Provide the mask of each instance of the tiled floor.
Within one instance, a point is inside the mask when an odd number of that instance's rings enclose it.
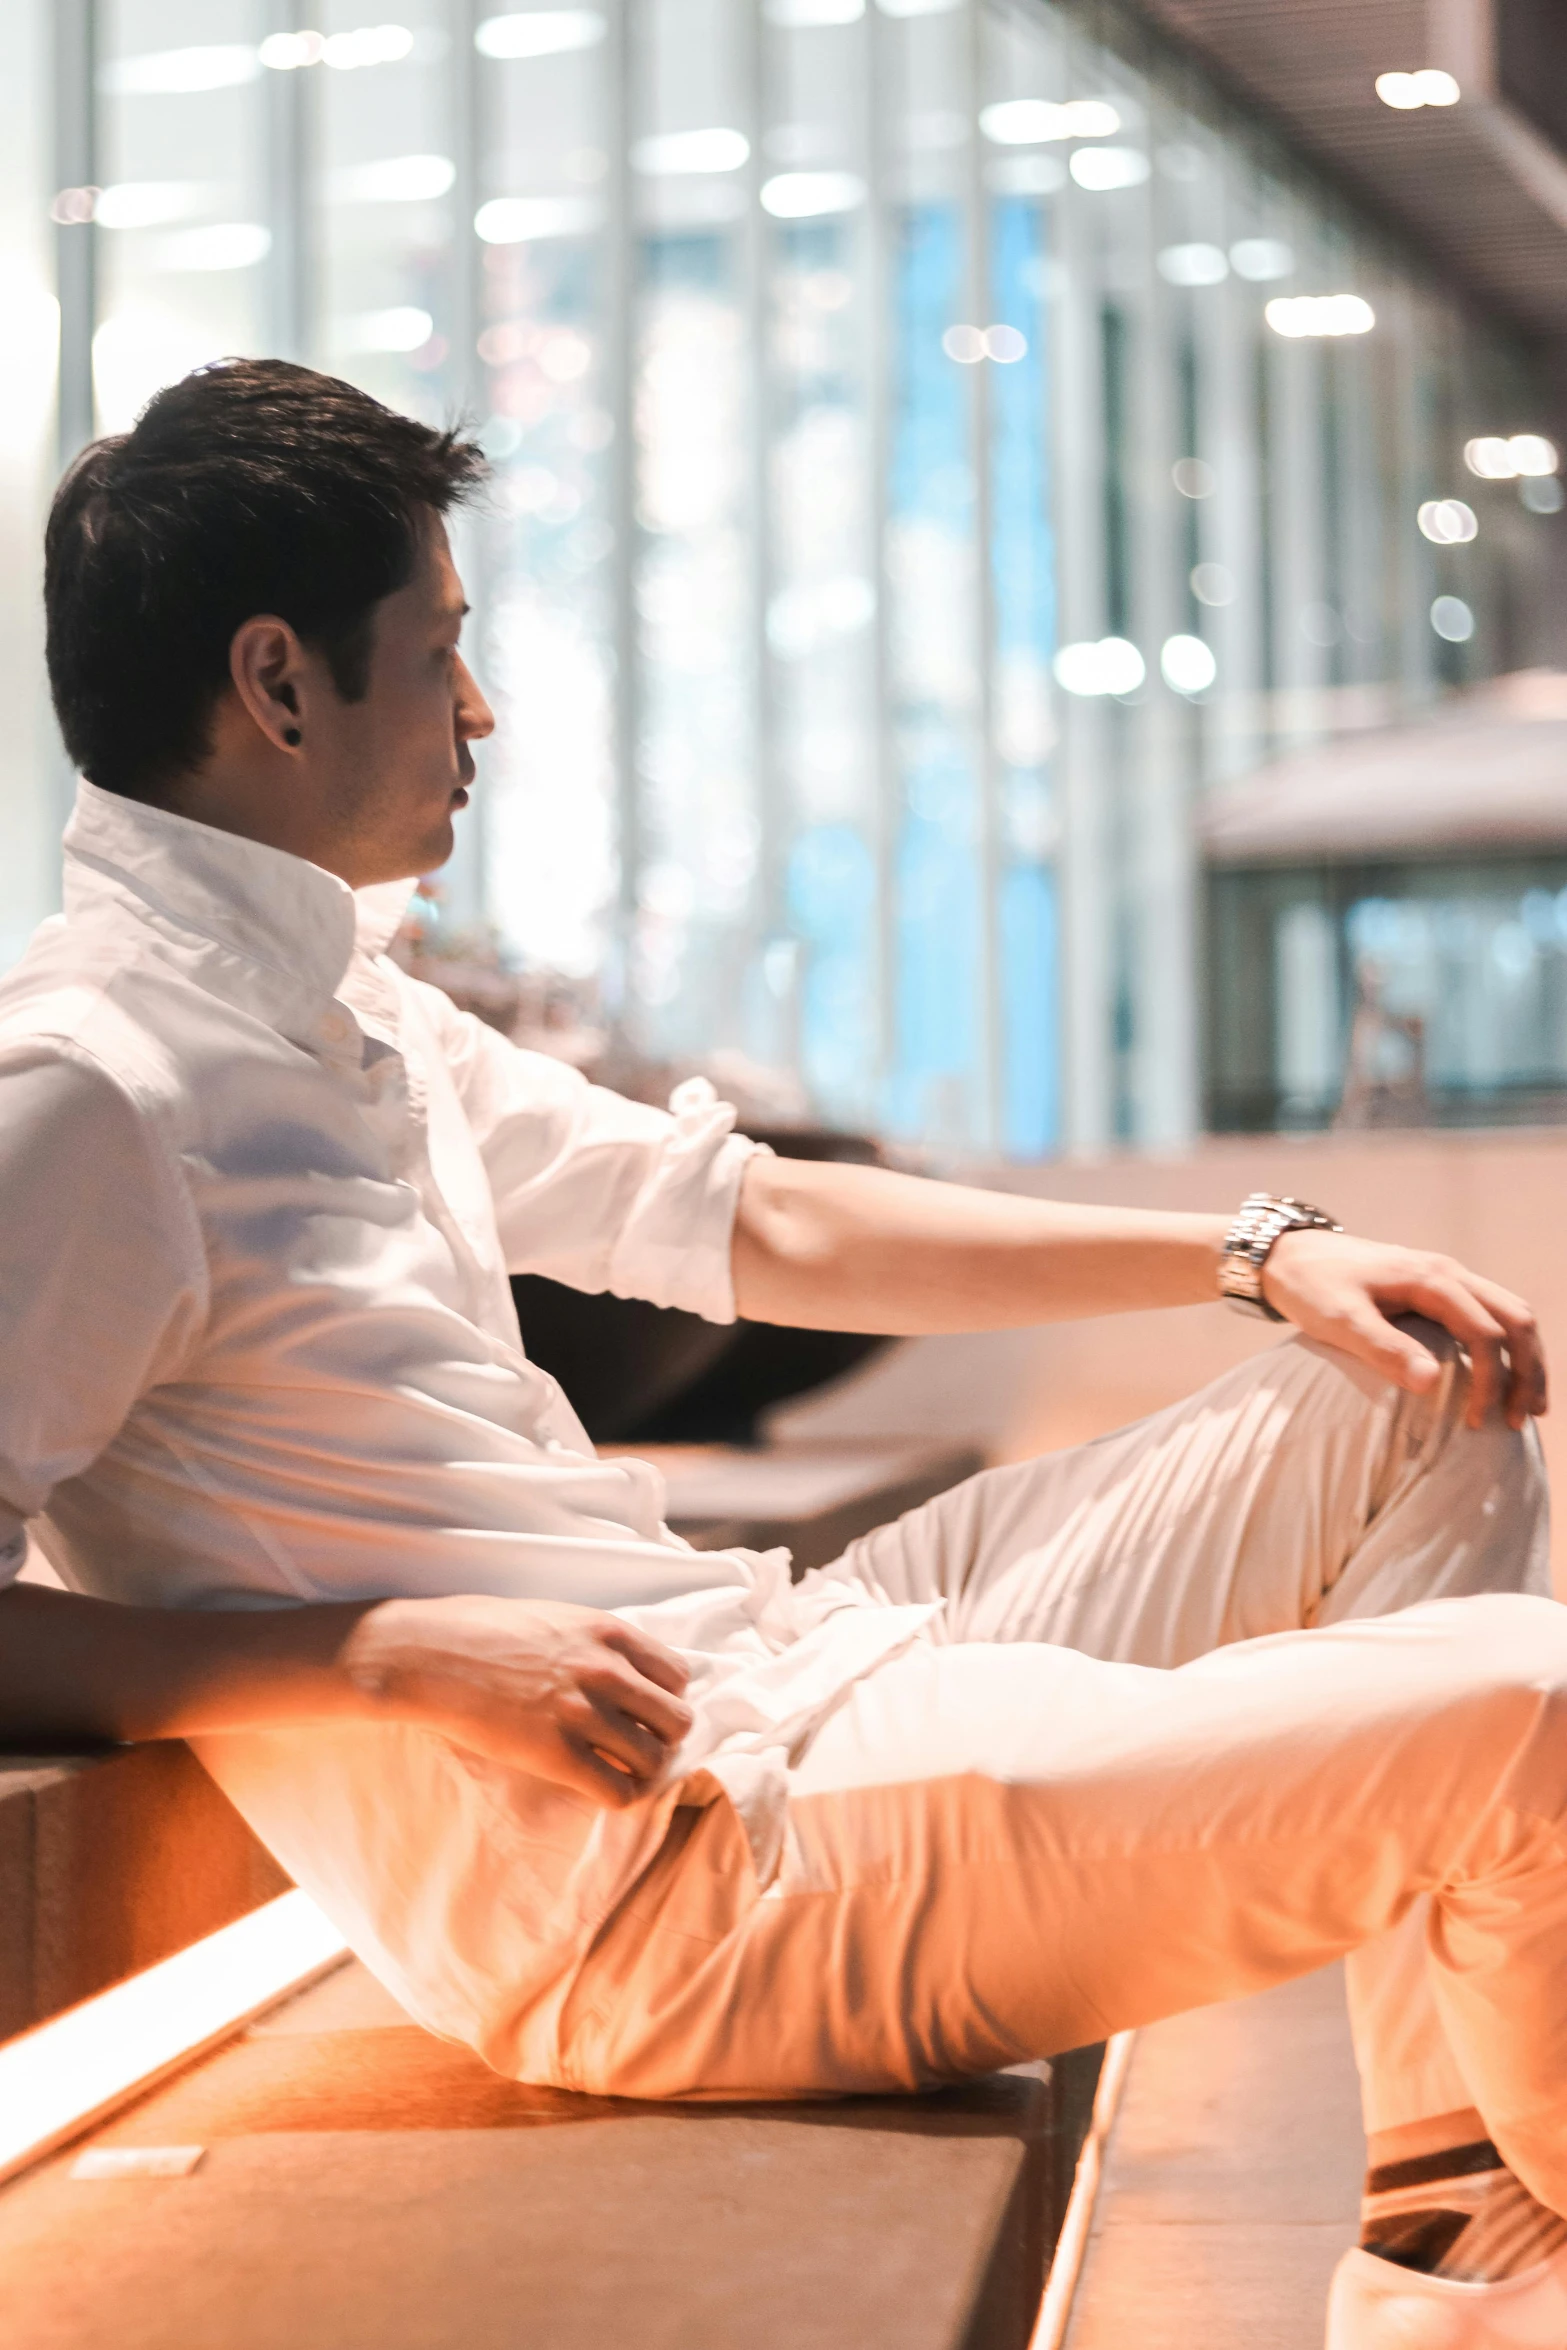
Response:
[[[1327,2283],[1341,2250],[1354,2240],[1363,2149],[1340,1971],[1335,1968],[1260,1997],[1175,2018],[1141,2034],[1117,2124],[1067,2350],[1320,2350]]]

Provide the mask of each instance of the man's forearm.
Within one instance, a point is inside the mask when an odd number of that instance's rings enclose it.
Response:
[[[753,1320],[904,1335],[1022,1325],[1213,1299],[1226,1218],[1040,1201],[865,1168],[757,1157],[746,1171],[732,1257],[738,1312]]]
[[[367,1608],[360,1604],[310,1606],[262,1612],[180,1612],[127,1607],[23,1584],[0,1592],[0,1739],[11,1746],[76,1739],[137,1740],[176,1737],[298,1720],[367,1716],[374,1710],[348,1669],[344,1653]]]
[[[132,1741],[341,1720],[413,1726],[613,1809],[640,1800],[654,1787],[691,1724],[685,1662],[660,1642],[608,1613],[565,1603],[466,1597],[388,1600],[240,1613],[143,1610],[28,1586],[0,1592],[0,1747],[90,1739]]]

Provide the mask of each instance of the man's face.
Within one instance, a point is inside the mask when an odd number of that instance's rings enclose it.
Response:
[[[312,760],[331,806],[324,809],[341,850],[332,865],[358,886],[431,872],[445,863],[454,846],[454,814],[465,805],[476,772],[470,745],[493,732],[494,717],[457,649],[466,603],[442,521],[432,514],[421,532],[419,559],[411,581],[376,607],[367,693],[360,702],[344,702],[334,694],[311,698],[325,723],[326,739],[312,745],[323,756]]]

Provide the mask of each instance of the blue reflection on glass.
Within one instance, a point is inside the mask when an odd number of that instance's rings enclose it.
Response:
[[[979,987],[983,946],[978,859],[975,648],[970,640],[974,513],[968,370],[946,357],[941,337],[962,315],[966,255],[963,212],[955,203],[908,205],[895,222],[893,262],[894,336],[889,499],[889,562],[893,591],[892,659],[895,743],[905,799],[895,861],[897,1006],[888,1114],[893,1130],[951,1144],[977,1139],[980,1070]]]
[[[1045,299],[1049,211],[1038,200],[1013,196],[993,203],[990,216],[992,295],[995,321],[1018,329],[1027,347],[1021,359],[990,368],[992,532],[991,536],[996,658],[996,749],[1003,773],[1024,783],[1021,798],[1047,806],[1053,741],[1050,678],[1057,637],[1055,550],[1050,516],[1048,308]],[[1058,924],[1055,879],[1046,840],[1003,836],[1000,922],[1002,1145],[1010,1157],[1029,1159],[1046,1155],[1059,1141]]]

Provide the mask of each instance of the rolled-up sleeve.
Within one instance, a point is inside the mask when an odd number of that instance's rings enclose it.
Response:
[[[721,1324],[736,1318],[730,1250],[740,1186],[747,1163],[762,1146],[734,1133],[734,1113],[703,1079],[677,1087],[667,1113],[589,1084],[577,1070],[546,1056],[519,1049],[480,1022],[447,1006],[432,1015],[486,1166],[509,1270],[542,1273],[573,1287],[679,1307]]]
[[[65,1048],[32,1044],[0,1054],[0,1586],[14,1579],[26,1560],[26,1521],[46,1507],[52,1489],[83,1471],[119,1431],[140,1394],[174,1369],[199,1322],[205,1291],[204,1267],[175,1169],[144,1112],[95,1064]]]

